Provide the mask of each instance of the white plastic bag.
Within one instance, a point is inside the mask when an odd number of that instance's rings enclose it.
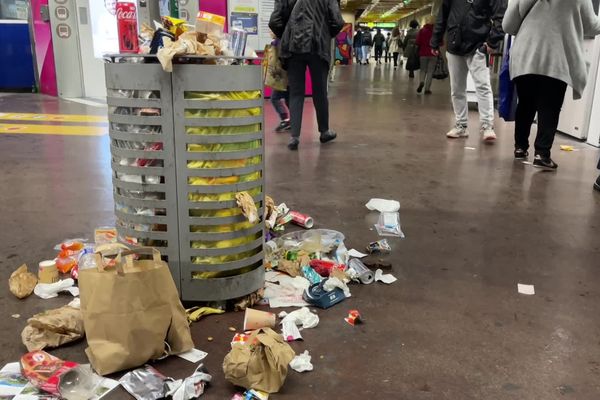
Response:
[[[311,362],[311,357],[309,354],[308,349],[302,354],[295,356],[293,360],[289,364],[291,368],[297,372],[304,372],[313,370],[313,366]]]
[[[382,212],[379,217],[377,224],[375,226],[377,231],[380,236],[392,236],[396,237],[405,238],[405,236],[401,229],[399,213],[397,212]]]

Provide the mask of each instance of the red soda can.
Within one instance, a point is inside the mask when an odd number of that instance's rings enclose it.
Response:
[[[302,227],[307,229],[311,229],[314,225],[314,221],[313,220],[310,216],[300,213],[296,211],[290,211],[289,215],[291,216],[292,220],[292,222]]]
[[[137,15],[135,3],[127,2],[118,2],[116,6],[116,12],[118,33],[119,47],[120,53],[139,53],[139,47],[137,23]]]

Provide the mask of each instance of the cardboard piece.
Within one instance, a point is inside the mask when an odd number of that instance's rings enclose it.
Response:
[[[65,306],[60,308],[46,311],[35,315],[27,321],[27,325],[22,331],[21,336],[23,343],[29,351],[41,350],[49,347],[54,348],[75,341],[84,337],[83,317],[80,310],[69,306]]]
[[[9,279],[9,288],[12,294],[16,296],[17,298],[22,299],[31,295],[37,283],[38,279],[33,273],[29,272],[26,264],[23,264],[16,270],[12,273]]]
[[[81,291],[81,307],[88,344],[86,353],[95,371],[102,375],[137,367],[149,361],[163,357],[169,354],[179,354],[194,348],[185,310],[180,301],[178,292],[167,264],[162,259],[157,249],[141,247],[133,251],[127,251],[118,256],[115,270],[104,270],[88,269],[80,271],[79,284]],[[134,254],[152,254],[153,259],[134,261],[130,256]],[[122,261],[125,255],[125,266]]]
[[[294,350],[284,341],[282,337],[270,328],[253,331],[246,344],[234,343],[232,349],[226,356],[223,363],[223,369],[226,379],[233,384],[248,389],[255,389],[270,393],[277,393],[283,385],[287,376],[288,366],[295,356]]]

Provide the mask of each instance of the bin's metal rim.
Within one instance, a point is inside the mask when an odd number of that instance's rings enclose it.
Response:
[[[163,143],[163,146],[167,144],[171,144],[172,140],[167,135],[162,132],[158,133],[143,133],[123,132],[119,131],[109,128],[109,137],[114,140],[135,141],[146,142]]]
[[[186,200],[185,203],[187,209],[212,210],[226,209],[238,207],[236,200],[218,201],[213,201],[197,202]],[[255,202],[263,202],[263,192],[252,197]]]
[[[238,214],[240,215],[221,217],[200,217],[192,216],[182,217],[185,225],[213,226],[239,223],[247,221],[247,218],[242,214]],[[263,207],[257,207],[257,212],[258,216],[262,216],[264,213]],[[188,212],[189,215],[189,209]]]
[[[132,198],[122,195],[115,193],[113,194],[114,202],[120,204],[133,207],[156,208],[168,209],[169,204],[167,200],[144,199]]]
[[[103,60],[108,64],[144,65],[159,65],[157,55],[151,54],[118,53],[103,54]],[[182,56],[174,56],[173,61],[184,59],[212,59],[216,60],[223,59],[243,60],[256,61],[262,61],[263,58],[259,57],[241,56],[212,56],[190,55],[184,55]],[[157,64],[151,63],[129,63],[113,62],[114,58],[132,58],[155,59]],[[191,65],[199,65],[211,67],[223,67],[223,65],[205,64],[188,64]],[[256,65],[257,67],[261,67],[261,65]]]
[[[208,151],[204,152],[196,151],[192,152],[187,150],[187,144],[179,145],[184,148],[185,153],[185,157],[187,161],[201,161],[206,160],[210,161],[221,160],[235,160],[249,158],[260,155],[262,156],[264,151],[263,147],[264,145],[254,149],[237,151],[223,152],[212,152]]]
[[[184,233],[183,236],[182,241],[203,240],[212,241],[227,240],[236,239],[242,237],[251,235],[260,232],[264,227],[264,223],[260,223],[250,228],[231,232],[220,232],[216,233],[204,232],[192,232]],[[192,224],[185,224],[189,226]]]
[[[253,188],[260,187],[264,185],[264,181],[261,176],[260,179],[253,181],[234,184],[226,185],[194,185],[186,184],[188,193],[201,194],[213,194],[228,193],[233,192],[235,193],[248,190]]]
[[[130,125],[144,125],[157,126],[168,125],[165,120],[165,115],[155,116],[126,115],[122,114],[108,113],[108,118],[109,122]]]
[[[118,188],[132,190],[136,191],[155,192],[167,192],[168,188],[166,184],[155,184],[141,183],[143,184],[122,181],[117,178],[113,176],[112,178],[113,186]]]
[[[164,160],[168,156],[167,152],[163,149],[164,150],[139,150],[127,149],[118,147],[111,143],[110,148],[112,156],[118,156],[126,158],[136,158],[147,159]]]
[[[175,118],[181,118],[184,120],[182,124],[186,127],[210,127],[233,126],[239,126],[257,124],[262,124],[264,120],[264,115],[241,117],[229,117],[217,118],[185,117],[184,113],[176,112],[175,114]],[[153,124],[145,124],[149,126]],[[111,121],[109,117],[109,121]]]
[[[191,257],[199,257],[190,255],[189,261],[185,260],[182,262],[193,265],[187,271],[182,268],[182,273],[189,273],[191,278],[191,272],[221,272],[233,270],[242,268],[247,267],[259,262],[263,261],[264,254],[262,250],[258,253],[248,258],[227,263],[215,264],[198,264],[191,262]],[[189,254],[185,254],[186,256]]]
[[[215,144],[236,143],[240,143],[256,140],[263,140],[264,136],[263,132],[255,132],[251,133],[245,134],[209,135],[186,134],[185,139],[188,144]]]
[[[264,99],[262,96],[258,99],[242,100],[213,100],[191,99],[185,99],[185,91],[183,103],[185,109],[237,109],[261,107],[262,109],[264,106]],[[194,92],[193,90],[188,92]]]
[[[155,99],[157,98],[145,99],[137,98],[119,97],[107,96],[106,100],[109,107],[116,107],[139,108],[157,108],[161,109],[167,107],[163,103],[163,99]]]
[[[236,176],[248,174],[254,172],[263,171],[264,167],[262,160],[260,163],[253,165],[245,167],[239,168],[191,168],[189,167],[183,171],[185,177],[223,177]]]
[[[166,172],[165,168],[163,167],[150,166],[146,167],[136,166],[123,166],[113,160],[111,163],[111,167],[113,171],[131,174],[142,175],[146,175],[165,176]]]
[[[191,243],[189,243],[189,251],[192,257],[197,256],[205,256],[212,257],[233,255],[257,249],[263,245],[264,241],[262,235],[258,238],[251,242],[241,245],[232,247],[222,248],[193,248]]]
[[[261,289],[264,285],[264,267],[261,265],[246,273],[237,275],[231,277],[202,279],[191,279],[191,276],[182,280],[182,299],[185,301],[219,301],[242,297]],[[219,288],[219,295],[215,294],[215,287]],[[232,291],[233,286],[236,290]]]
[[[126,234],[124,236],[132,237],[139,239],[141,238],[159,240],[166,240],[168,245],[169,246],[161,248],[173,248],[173,252],[179,248],[171,243],[175,239],[172,238],[173,233],[166,231],[167,232],[161,231],[162,232],[152,231],[145,232],[143,231],[139,231],[121,226],[117,225],[117,232]]]
[[[115,215],[119,220],[130,223],[140,223],[159,224],[163,224],[168,225],[168,216],[153,216],[137,215],[131,214],[115,209]]]

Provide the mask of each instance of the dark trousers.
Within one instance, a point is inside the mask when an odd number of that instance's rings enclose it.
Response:
[[[377,46],[375,46],[375,59],[378,63],[381,59],[383,54],[383,47]]]
[[[538,118],[538,130],[535,142],[535,153],[545,157],[550,157],[552,147],[559,120],[567,86],[565,82],[542,75],[525,75],[518,77],[514,80],[518,97],[515,125],[515,147],[527,150],[529,146],[529,138],[532,124],[537,112]]]
[[[288,68],[288,78],[290,93],[290,101],[291,129],[292,137],[298,138],[300,136],[305,95],[305,77],[306,69],[308,66],[311,76],[313,93],[312,96],[317,118],[319,133],[326,133],[329,129],[329,112],[327,88],[327,81],[329,70],[329,66],[327,62],[315,54],[295,54],[289,59]]]
[[[385,58],[385,63],[388,63],[391,58],[391,55],[388,49],[386,47],[385,53],[384,60]]]
[[[281,91],[273,89],[271,96],[271,102],[274,108],[278,114],[281,121],[289,119],[289,91]]]
[[[393,56],[394,67],[397,67],[398,65],[399,52],[395,52],[394,51]]]

